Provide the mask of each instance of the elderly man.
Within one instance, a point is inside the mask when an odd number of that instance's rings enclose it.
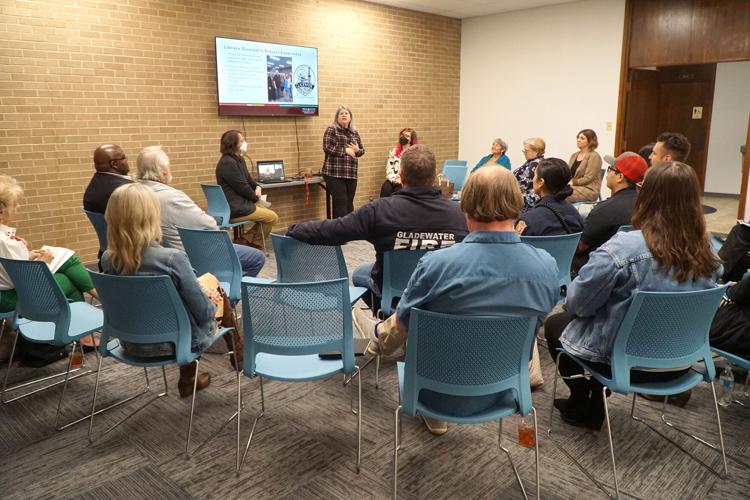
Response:
[[[329,245],[338,245],[357,240],[367,240],[375,246],[376,262],[360,265],[353,273],[352,280],[354,285],[370,288],[375,297],[374,310],[379,308],[383,279],[383,256],[386,251],[402,249],[406,250],[446,248],[462,240],[467,233],[466,223],[457,204],[441,197],[440,190],[435,186],[436,166],[434,154],[427,146],[419,144],[410,147],[401,155],[400,174],[403,189],[389,197],[379,199],[360,208],[347,216],[331,220],[309,222],[290,226],[287,235],[310,244]]]
[[[137,179],[154,191],[159,201],[161,210],[161,225],[164,245],[185,251],[176,228],[178,226],[196,229],[218,230],[216,220],[198,207],[185,193],[170,186],[172,180],[169,158],[159,145],[142,149],[137,160]],[[240,261],[245,276],[256,276],[262,268],[265,262],[265,257],[262,252],[254,248],[235,244],[234,248]]]
[[[83,199],[83,208],[88,211],[105,214],[107,203],[113,191],[123,184],[131,183],[132,179],[128,176],[129,168],[127,158],[121,147],[115,144],[103,144],[96,148],[93,155],[94,164],[96,171],[85,191]]]
[[[443,250],[428,253],[420,261],[411,278],[398,307],[395,319],[391,318],[379,326],[377,340],[371,343],[374,350],[386,354],[404,342],[407,335],[411,308],[416,307],[432,311],[462,315],[536,315],[540,324],[555,305],[559,292],[556,262],[548,253],[521,242],[520,236],[514,231],[514,222],[519,215],[523,202],[518,183],[511,172],[502,166],[489,166],[479,170],[469,178],[462,191],[461,205],[470,233],[463,241]],[[424,390],[420,395],[420,401],[442,412],[460,416],[468,416],[487,409],[500,400],[504,394],[476,397],[458,397]],[[421,416],[430,433],[440,435],[447,431],[447,423]],[[456,335],[465,335],[471,332],[456,332]]]

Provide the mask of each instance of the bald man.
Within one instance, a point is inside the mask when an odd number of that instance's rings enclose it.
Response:
[[[96,148],[93,155],[93,160],[96,171],[84,193],[83,206],[85,210],[104,214],[109,199],[113,191],[119,186],[133,182],[128,175],[129,169],[127,158],[121,147],[114,144],[103,144]]]

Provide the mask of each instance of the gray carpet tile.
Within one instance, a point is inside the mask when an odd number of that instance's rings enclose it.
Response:
[[[190,404],[177,394],[178,369],[167,367],[169,395],[155,402],[104,437],[103,431],[140,403],[136,402],[95,418],[96,442],[88,446],[86,423],[58,433],[52,426],[60,392],[57,388],[0,408],[0,497],[13,499],[70,498],[101,499],[155,498],[288,499],[378,499],[391,497],[393,445],[393,416],[398,400],[395,358],[383,358],[379,389],[374,386],[374,362],[362,372],[363,417],[361,474],[355,474],[355,418],[349,407],[357,382],[344,387],[342,375],[303,385],[265,380],[266,413],[259,423],[247,458],[239,477],[234,474],[236,427],[232,421],[198,454],[186,460],[184,450]],[[729,460],[729,478],[721,479],[644,426],[630,419],[631,398],[615,395],[609,398],[620,483],[624,498],[746,498],[750,480],[750,410],[735,405],[720,409],[727,449],[737,460]],[[451,426],[446,436],[433,437],[415,417],[402,416],[404,447],[399,456],[399,497],[403,499],[444,498],[522,498],[505,454],[497,448],[498,425]],[[532,394],[539,421],[541,496],[550,499],[606,498],[555,445],[563,447],[610,488],[612,479],[606,431],[586,431],[565,424],[553,413],[554,438],[547,437],[554,365],[543,346],[540,350],[546,383]],[[211,386],[198,394],[193,432],[193,446],[213,434],[236,406],[236,381],[221,344],[202,357],[201,369],[212,374]],[[700,385],[685,409],[668,407],[668,415],[685,428],[715,442],[717,438],[710,387]],[[144,383],[142,370],[121,365],[106,360],[99,400],[102,404],[138,392]],[[637,413],[716,469],[720,466],[719,454],[660,424],[660,404],[637,400]],[[517,416],[505,418],[502,434],[530,496],[535,495],[533,451],[517,445]],[[64,407],[65,417],[83,414],[90,406],[94,378],[90,376],[71,382]],[[242,449],[260,405],[259,381],[242,378],[244,409],[241,422]],[[349,271],[375,257],[371,246],[363,241],[344,245]],[[149,370],[152,392],[139,400],[150,398],[164,386],[158,369]],[[20,370],[16,374],[18,378],[64,369],[64,361],[42,370]],[[275,278],[275,261],[271,253],[260,276]],[[567,389],[560,383],[557,397],[565,397]]]

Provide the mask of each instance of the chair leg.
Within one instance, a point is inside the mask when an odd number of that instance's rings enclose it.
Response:
[[[191,401],[191,405],[189,418],[187,438],[186,443],[186,454],[189,459],[190,456],[190,443],[192,432],[192,427],[194,412],[196,392],[197,392],[197,385],[199,374],[200,358],[195,359],[196,366],[194,376],[194,381]]]
[[[397,498],[397,487],[398,465],[398,452],[400,448],[400,413],[402,409],[401,404],[395,409],[394,420],[394,438],[393,461],[393,496],[394,500]]]
[[[68,383],[70,372],[72,365],[73,359],[75,356],[76,347],[79,345],[74,341],[72,344],[72,350],[69,356],[65,377],[57,408],[55,420],[55,428],[58,430],[62,430],[59,426],[59,419],[61,406],[65,395]],[[83,346],[81,345],[81,349],[82,360],[84,356]]]
[[[360,470],[361,456],[361,438],[362,416],[362,392],[361,379],[362,379],[361,374],[357,377],[357,391],[358,395],[357,418],[357,444],[356,442],[357,450],[356,471],[359,475]],[[359,372],[359,367],[355,367],[356,371]]]
[[[512,459],[510,452],[507,448],[502,445],[502,435],[503,421],[501,418],[498,422],[498,445],[499,449],[505,453],[508,458],[510,464],[514,473],[517,482],[525,499],[528,500],[528,497],[517,469]]]
[[[607,424],[607,434],[609,443],[610,451],[610,455],[613,473],[613,477],[616,499],[620,496],[617,476],[616,465],[614,451],[611,428],[611,424],[609,415],[606,391],[607,391],[607,387],[603,385],[602,391],[602,395],[604,407],[606,424]]]
[[[536,478],[537,500],[541,499],[540,498],[540,483],[539,460],[539,438],[538,429],[537,414],[535,409],[532,405],[532,409],[534,424],[535,450],[535,474]]]
[[[92,411],[91,415],[85,418],[90,418],[89,434],[88,438],[90,444],[93,444],[92,432],[93,428],[94,416],[135,399],[145,394],[150,391],[150,384],[149,384],[147,371],[144,367],[144,373],[146,381],[146,387],[144,391],[140,393],[107,406],[107,407],[97,410],[95,410],[103,357],[98,356],[98,364],[97,377],[94,390],[94,395],[92,399]],[[133,416],[155,401],[168,394],[168,388],[165,367],[162,365],[162,373],[164,384],[164,391],[155,395],[150,399],[124,417],[101,434],[102,437],[107,434],[128,420]]]
[[[677,426],[666,418],[667,401],[667,397],[665,397],[661,414],[661,420],[667,426],[700,443],[720,453],[722,457],[722,464],[723,472],[719,472],[668,436],[661,432],[639,416],[632,415],[633,420],[643,424],[651,430],[681,450],[697,462],[714,474],[722,478],[726,477],[728,473],[724,444],[717,399],[716,401],[715,388],[712,381],[711,386],[714,402],[714,406],[717,419],[717,427],[719,431],[719,438],[720,442],[719,447],[711,443],[698,436],[692,434]],[[734,461],[746,467],[750,467],[748,464],[734,457],[728,456]]]
[[[263,378],[259,376],[260,382],[261,404],[261,411],[256,416],[252,425],[248,439],[246,445],[245,450],[240,461],[237,471],[237,475],[239,476],[240,470],[246,459],[254,432],[259,421],[264,415],[265,410],[264,399],[263,382]]]
[[[375,386],[377,390],[379,387],[379,378],[380,364],[381,356],[377,354],[376,358],[376,362],[375,381]]]

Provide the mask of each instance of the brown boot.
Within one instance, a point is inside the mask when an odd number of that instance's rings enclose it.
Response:
[[[229,356],[231,366],[237,371],[241,371],[243,368],[243,347],[244,343],[242,335],[238,334],[236,330],[223,335],[226,343],[228,350],[232,351],[232,343],[230,336],[234,339],[234,353]]]
[[[180,377],[178,381],[178,390],[182,398],[188,397],[192,395],[193,388],[197,367],[197,362],[190,363],[192,364],[180,366]],[[196,390],[199,391],[207,387],[210,383],[210,374],[203,372],[197,373],[197,383]]]

